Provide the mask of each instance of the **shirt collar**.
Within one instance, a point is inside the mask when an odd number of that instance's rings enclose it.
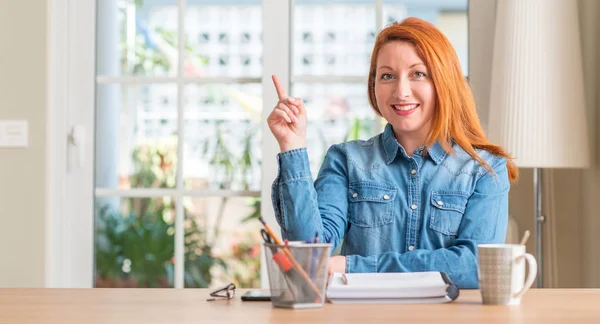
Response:
[[[394,160],[397,155],[399,151],[404,153],[406,155],[405,149],[398,143],[396,139],[391,125],[388,123],[385,127],[382,138],[385,155],[385,160],[386,164],[390,164]],[[428,151],[428,154],[435,163],[438,164],[442,162],[445,157],[447,153],[437,140],[431,147]],[[423,146],[419,151],[424,148]]]
[[[443,148],[439,142],[440,141],[436,141],[431,147],[428,151],[428,154],[436,164],[440,164],[443,160],[445,157],[447,153]]]

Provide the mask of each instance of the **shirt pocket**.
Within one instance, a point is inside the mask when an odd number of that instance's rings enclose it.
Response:
[[[348,195],[349,197],[349,212],[348,219],[351,224],[361,227],[376,227],[391,223],[393,220],[393,207],[397,191],[395,187],[388,185],[383,185],[378,183],[364,182],[356,182],[349,185]]]
[[[456,235],[468,202],[468,195],[465,193],[460,191],[440,190],[436,191],[434,190],[431,194],[431,198],[432,212],[430,222],[430,227],[435,231],[445,235]]]

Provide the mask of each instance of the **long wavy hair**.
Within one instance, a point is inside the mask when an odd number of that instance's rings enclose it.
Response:
[[[415,46],[417,53],[429,70],[435,90],[436,96],[435,108],[431,123],[431,127],[426,140],[426,148],[430,147],[438,140],[444,150],[450,154],[454,153],[452,146],[452,140],[490,173],[494,174],[493,168],[488,164],[477,154],[476,149],[482,149],[492,154],[506,158],[509,178],[512,183],[518,179],[519,171],[512,158],[503,148],[488,141],[479,120],[474,99],[467,81],[462,74],[459,59],[454,49],[449,41],[440,30],[430,23],[418,18],[411,17],[399,22],[392,23],[382,30],[377,36],[371,58],[368,82],[368,95],[370,104],[378,115],[382,116],[377,104],[375,94],[375,83],[378,54],[382,46],[392,41],[403,41],[411,43]]]

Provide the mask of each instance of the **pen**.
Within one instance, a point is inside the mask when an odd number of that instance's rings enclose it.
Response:
[[[321,298],[322,298],[321,293],[318,289],[313,282],[302,268],[295,259],[290,251],[288,247],[285,247],[282,249],[291,262],[293,266],[300,275],[309,285],[318,298],[316,302],[320,302]],[[259,220],[263,225],[268,233],[274,241],[276,245],[282,246],[283,245],[281,241],[274,233],[268,224],[264,220],[262,217],[259,217]]]
[[[342,273],[341,278],[342,276],[342,280],[345,286],[346,285],[348,284],[348,281],[345,273]]]
[[[316,266],[316,261],[318,254],[317,248],[313,247],[312,249],[311,266],[310,272],[311,280],[315,280],[316,278],[316,270],[317,264]],[[313,240],[312,243],[318,243],[318,231],[317,231]]]

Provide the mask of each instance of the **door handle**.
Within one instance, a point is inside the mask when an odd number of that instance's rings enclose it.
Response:
[[[74,147],[77,155],[78,167],[82,168],[84,164],[84,160],[86,140],[85,129],[82,125],[75,125],[71,127],[70,132],[68,136],[68,143]]]

